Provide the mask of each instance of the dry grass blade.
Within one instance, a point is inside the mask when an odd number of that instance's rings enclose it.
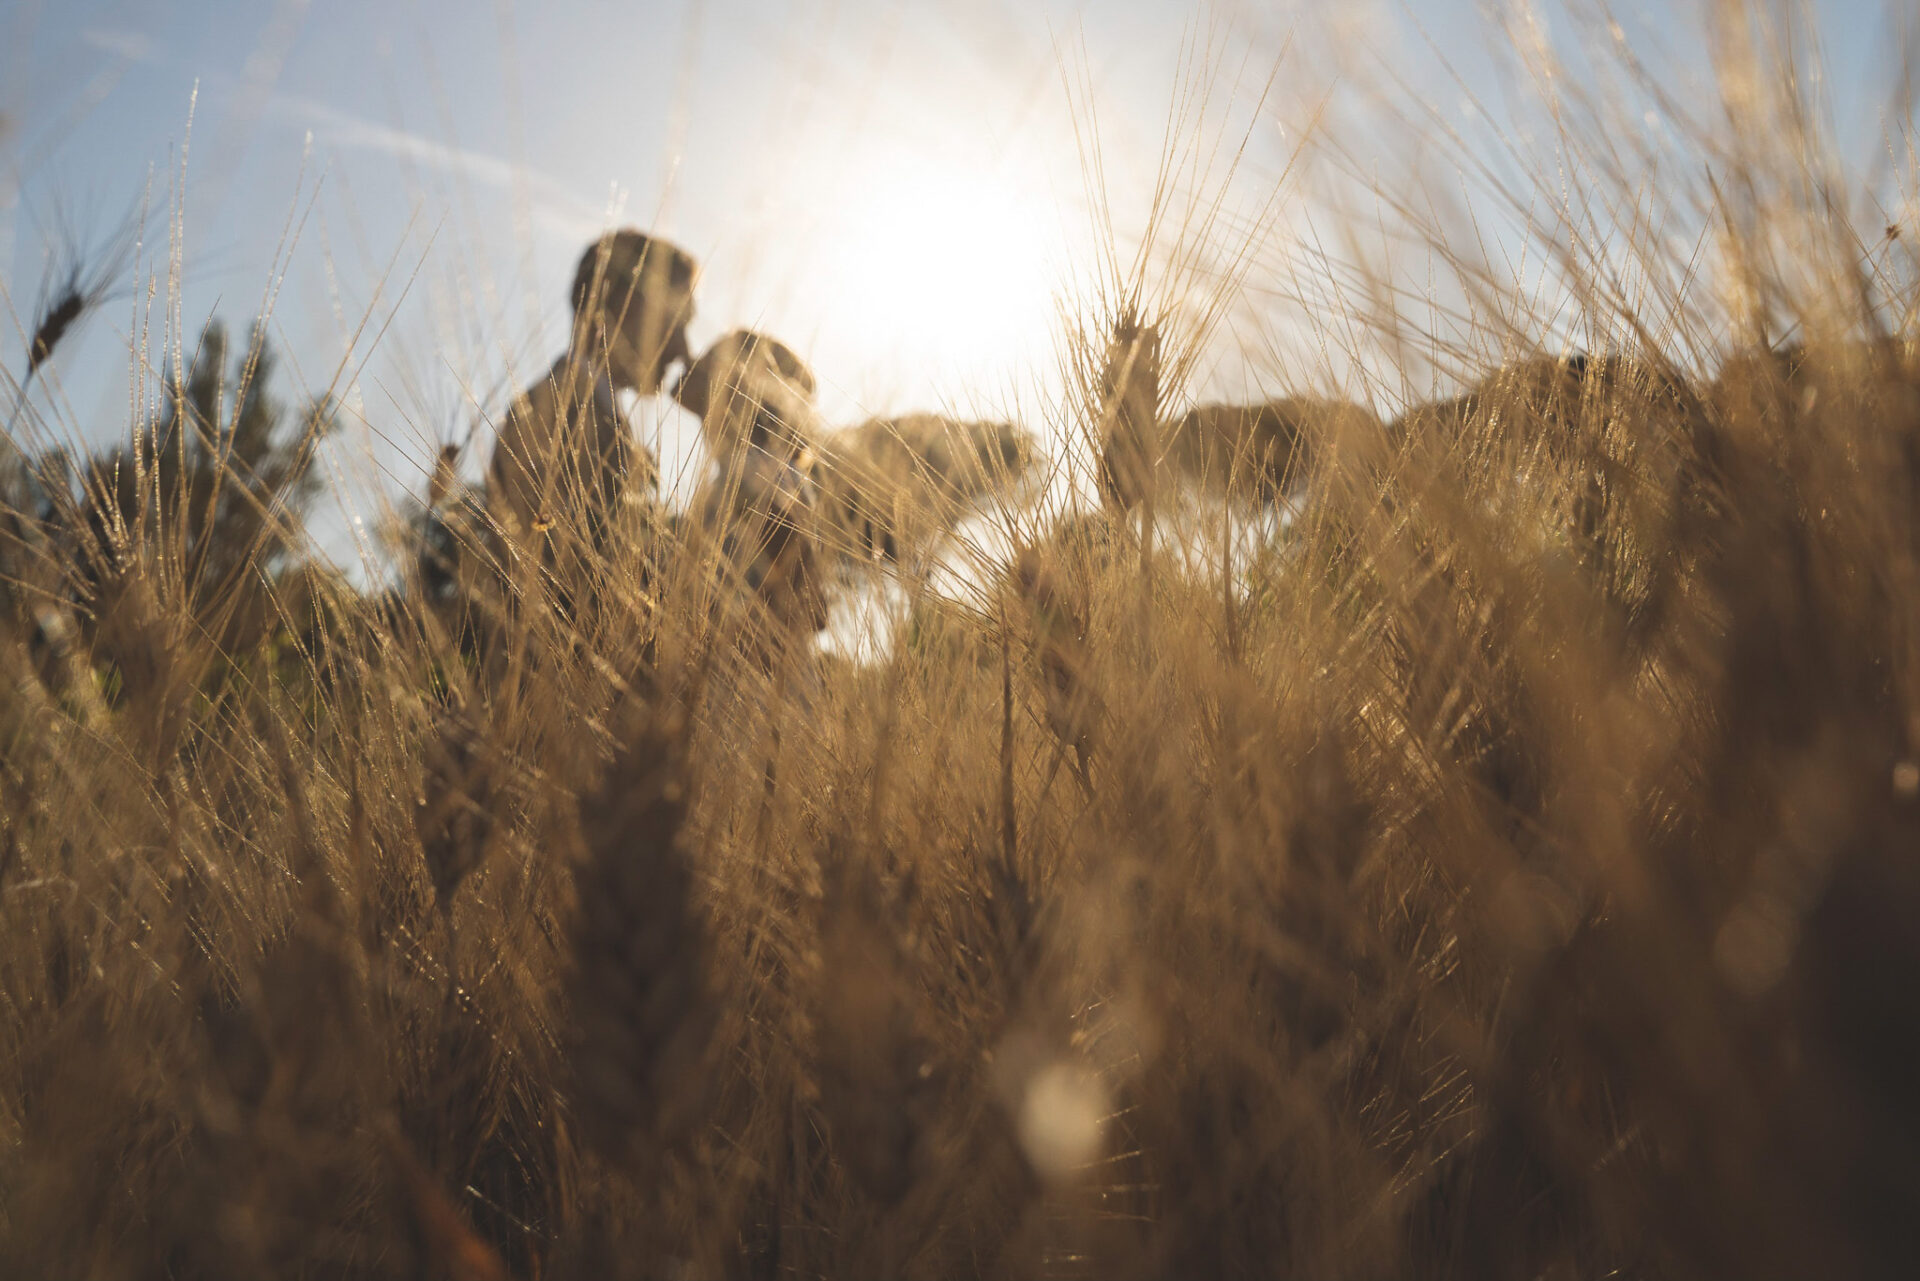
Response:
[[[419,1238],[420,1254],[429,1274],[447,1281],[511,1281],[511,1274],[497,1252],[480,1238],[400,1136],[389,1133],[385,1137],[390,1162],[397,1170],[411,1209],[413,1221]]]
[[[497,767],[495,753],[482,731],[462,712],[440,710],[425,750],[423,793],[415,808],[414,820],[435,894],[443,913],[449,913],[461,883],[484,861],[493,833]]]
[[[820,910],[820,950],[813,1062],[836,1157],[865,1193],[879,1204],[890,1206],[908,1195],[926,1163],[925,1129],[936,1086],[932,1047],[916,1024],[919,1004],[887,892],[866,860],[853,861],[844,853],[832,863]]]
[[[1033,649],[1040,671],[1047,724],[1058,739],[1062,753],[1071,751],[1080,784],[1092,795],[1091,763],[1105,715],[1100,695],[1091,682],[1093,656],[1088,647],[1088,625],[1084,606],[1070,598],[1062,568],[1043,550],[1029,547],[1021,552],[1013,565],[1012,586],[1030,618]]]

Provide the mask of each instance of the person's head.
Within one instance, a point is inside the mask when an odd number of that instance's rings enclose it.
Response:
[[[786,344],[751,330],[735,330],[717,339],[707,351],[691,363],[671,393],[677,402],[701,419],[703,436],[714,459],[724,467],[733,465],[741,450],[751,447],[786,456],[799,454],[811,446],[816,432],[814,397],[816,385],[812,371]]]
[[[694,311],[693,296],[696,265],[691,257],[672,243],[629,228],[608,232],[586,249],[579,262],[570,294],[577,328],[607,362],[609,376],[617,386],[649,394],[659,391],[671,366],[691,360],[685,328]]]

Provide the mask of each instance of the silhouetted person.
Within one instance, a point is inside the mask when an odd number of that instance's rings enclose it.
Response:
[[[828,616],[818,526],[818,491],[811,474],[813,449],[819,433],[813,373],[786,344],[753,331],[739,329],[721,337],[691,365],[672,394],[682,406],[700,417],[702,432],[715,466],[694,502],[692,531],[714,546],[732,581],[723,599],[737,590],[754,603],[749,646],[768,662],[800,652],[826,624]]]
[[[571,291],[573,317],[568,346],[545,375],[515,399],[499,432],[487,480],[491,512],[509,538],[539,551],[542,564],[560,574],[565,593],[574,591],[576,575],[584,571],[590,584],[595,563],[607,554],[610,526],[632,496],[651,493],[657,483],[657,465],[616,402],[620,390],[657,394],[671,366],[690,360],[685,328],[693,313],[694,260],[678,247],[632,228],[609,232],[587,248],[578,265]]]

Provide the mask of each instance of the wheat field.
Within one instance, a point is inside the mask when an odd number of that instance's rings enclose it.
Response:
[[[338,404],[287,398],[265,328],[144,337],[165,394],[91,457],[47,446],[17,415],[0,480],[0,1274],[22,1278],[1281,1277],[1895,1277],[1920,1249],[1920,173],[1910,100],[1892,109],[1887,170],[1870,193],[1836,159],[1791,42],[1743,15],[1712,112],[1628,136],[1603,97],[1543,100],[1562,167],[1496,192],[1531,222],[1546,283],[1503,277],[1453,215],[1375,192],[1402,238],[1450,280],[1445,325],[1407,305],[1424,286],[1356,253],[1339,299],[1304,311],[1313,340],[1351,356],[1345,389],[1202,410],[1182,388],[1236,297],[1286,283],[1202,205],[1156,204],[1159,256],[1117,254],[1062,314],[1064,387],[1047,433],[992,426],[995,471],[948,487],[851,480],[815,548],[828,593],[891,592],[899,620],[870,653],[783,643],[686,514],[650,498],[585,536],[564,574],[491,529],[485,487],[449,474],[398,506],[387,578],[359,580],[314,556],[307,523]],[[87,263],[51,293],[17,394],[116,281]],[[1687,173],[1700,235],[1666,236],[1640,218],[1648,174]],[[1195,244],[1234,270],[1172,285],[1154,273]],[[1616,49],[1618,83],[1660,98]]]

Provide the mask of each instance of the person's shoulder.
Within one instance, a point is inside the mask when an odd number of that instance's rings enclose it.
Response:
[[[622,407],[611,379],[603,372],[594,380],[587,402],[594,414],[603,420],[624,425],[627,420],[626,412]]]
[[[583,397],[580,377],[567,357],[563,356],[530,382],[514,397],[508,411],[511,418],[550,423],[561,411],[574,409]]]

